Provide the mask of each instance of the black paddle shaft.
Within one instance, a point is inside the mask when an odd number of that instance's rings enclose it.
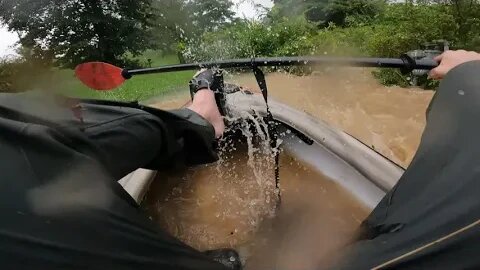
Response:
[[[431,59],[414,60],[414,59],[405,55],[400,58],[355,58],[333,57],[317,57],[313,56],[295,57],[282,57],[262,58],[242,59],[224,60],[220,61],[185,64],[171,65],[153,68],[125,70],[121,73],[127,80],[135,75],[172,72],[192,70],[196,70],[200,68],[211,68],[215,67],[220,69],[250,67],[254,66],[258,67],[265,66],[316,66],[320,65],[337,66],[366,67],[389,68],[400,68],[404,74],[416,69],[423,70],[430,70],[438,66],[437,62]]]

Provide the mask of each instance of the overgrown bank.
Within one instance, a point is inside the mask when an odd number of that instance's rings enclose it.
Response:
[[[366,18],[363,13],[346,14],[343,25],[337,25],[331,21],[325,28],[309,20],[304,16],[272,16],[262,21],[247,21],[239,22],[220,31],[206,33],[203,37],[201,43],[196,42],[188,44],[185,48],[184,52],[189,61],[212,60],[218,59],[269,56],[330,55],[368,56],[383,57],[397,57],[408,51],[421,48],[424,43],[436,40],[447,40],[457,48],[480,50],[480,11],[480,4],[476,3],[471,6],[457,6],[447,1],[440,3],[433,3],[429,1],[414,3],[382,3],[377,1],[380,6],[375,13]],[[375,73],[382,83],[386,85],[395,84],[405,86],[410,82],[396,70],[382,70]]]

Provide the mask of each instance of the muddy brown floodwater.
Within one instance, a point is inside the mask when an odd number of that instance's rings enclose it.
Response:
[[[145,207],[152,217],[164,229],[186,243],[200,250],[208,250],[228,247],[237,249],[246,261],[246,269],[298,269],[313,269],[349,242],[360,223],[368,215],[368,211],[346,191],[328,178],[287,154],[282,152],[280,162],[281,190],[282,204],[277,210],[272,158],[267,155],[258,155],[253,166],[248,163],[249,159],[246,145],[235,145],[235,151],[225,156],[219,164],[208,165],[174,173],[161,173],[153,184],[146,199]],[[254,169],[258,169],[259,175],[255,175]]]
[[[350,134],[376,150],[393,161],[404,167],[409,165],[420,143],[420,138],[425,126],[425,111],[433,96],[434,91],[427,91],[416,88],[386,87],[378,83],[371,75],[371,69],[347,68],[341,69],[337,68],[319,73],[318,75],[301,77],[279,73],[268,74],[267,79],[270,95],[274,98],[297,109],[302,110]],[[259,91],[253,76],[244,75],[234,78],[237,83]]]
[[[261,171],[255,171],[248,163],[247,148],[239,143],[220,164],[207,165],[175,173],[162,173],[154,183],[145,203],[149,212],[161,227],[197,249],[204,250],[228,247],[237,248],[247,260],[247,269],[310,269],[318,265],[323,258],[332,258],[351,238],[355,230],[368,213],[349,193],[329,179],[283,152],[281,156],[281,185],[282,203],[280,208],[275,210],[276,194],[270,155],[257,156],[254,165]],[[267,79],[270,95],[277,100],[321,119],[352,135],[405,168],[411,161],[419,144],[425,124],[425,111],[433,95],[432,91],[382,86],[371,77],[370,70],[356,69],[336,69],[319,72],[315,75],[301,77],[279,73],[268,74]],[[181,107],[189,98],[186,90],[183,94],[166,98],[153,104],[157,107],[168,109]],[[254,78],[250,75],[237,75],[229,80],[258,92]]]
[[[234,143],[229,151],[222,153],[220,161],[215,164],[206,165],[179,171],[159,174],[151,187],[146,199],[146,206],[152,217],[168,231],[195,248],[202,250],[208,250],[235,246],[247,242],[256,231],[259,225],[265,218],[273,217],[277,198],[275,189],[274,170],[273,160],[260,152],[250,158],[246,144],[240,144]]]
[[[306,112],[352,135],[405,168],[409,165],[418,147],[421,135],[425,126],[425,111],[433,96],[434,91],[427,91],[416,88],[386,87],[378,83],[371,75],[371,69],[349,68],[338,68],[330,70],[324,70],[316,75],[308,76],[298,76],[281,73],[267,74],[267,83],[270,95],[277,100],[295,108]],[[162,108],[171,109],[180,107],[189,99],[188,90],[180,94],[168,97],[161,101],[155,102],[155,106]],[[233,82],[259,92],[256,82],[252,74],[232,75],[227,81]]]

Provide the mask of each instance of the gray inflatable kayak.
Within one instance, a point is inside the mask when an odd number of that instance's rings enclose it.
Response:
[[[282,150],[286,151],[295,158],[309,165],[320,173],[330,178],[345,189],[368,209],[373,209],[384,196],[396,183],[405,170],[400,167],[351,136],[303,112],[290,107],[273,99],[268,102],[275,121],[284,125],[278,125],[277,129],[291,129],[296,132],[278,132],[282,141]],[[227,96],[227,104],[230,116],[237,117],[244,112],[254,113],[265,117],[267,113],[265,103],[262,96],[238,92]],[[156,175],[155,171],[140,169],[118,181],[137,202],[141,203],[151,184]],[[299,137],[309,138],[314,144],[307,143]]]

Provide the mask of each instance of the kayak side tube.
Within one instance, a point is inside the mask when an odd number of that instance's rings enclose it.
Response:
[[[368,208],[373,209],[388,191],[393,187],[404,172],[404,169],[363,144],[351,136],[304,112],[292,108],[284,104],[271,99],[269,105],[274,118],[277,122],[282,123],[277,129],[280,138],[283,142],[281,148],[294,157],[308,164],[346,189]],[[230,117],[236,118],[247,112],[263,117],[267,115],[267,111],[263,97],[242,92],[227,95],[227,106]],[[148,191],[151,182],[155,179],[156,172],[140,169],[118,181],[139,205]],[[297,136],[299,134],[312,140],[314,144],[309,144]],[[296,132],[284,132],[290,128]]]
[[[309,145],[297,138],[295,139],[279,131],[280,137],[284,142],[282,147],[291,154],[315,168],[348,190],[369,208],[373,209],[383,197],[397,182],[404,173],[404,169],[368,147],[353,137],[304,112],[292,108],[273,99],[269,99],[269,106],[274,119],[294,129],[299,133],[313,141],[314,145]],[[265,102],[262,96],[246,94],[241,91],[227,96],[227,106],[234,117],[242,112],[254,112],[262,117],[267,115]]]

